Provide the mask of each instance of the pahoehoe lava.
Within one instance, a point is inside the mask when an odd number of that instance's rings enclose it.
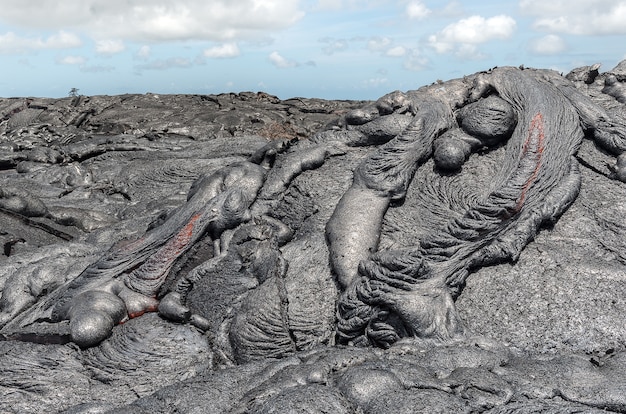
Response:
[[[565,76],[549,70],[501,67],[405,92],[395,91],[374,102],[337,101],[297,98],[282,101],[264,93],[187,96],[132,95],[59,99],[0,99],[0,283],[3,287],[0,302],[0,407],[7,412],[219,412],[429,412],[436,408],[448,412],[626,412],[626,329],[622,323],[626,305],[626,227],[623,200],[626,195],[626,61],[604,74],[597,65],[575,69]]]

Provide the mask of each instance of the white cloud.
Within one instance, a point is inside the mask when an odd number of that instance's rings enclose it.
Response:
[[[396,46],[393,45],[393,41],[387,37],[372,37],[367,42],[367,48],[370,52],[379,53],[383,56],[392,57],[401,57],[407,55],[407,49],[403,46],[398,45]]]
[[[396,46],[386,51],[386,55],[392,57],[401,57],[406,55],[407,51],[405,47],[401,46]]]
[[[73,56],[69,55],[71,56],[66,56],[61,58],[57,60],[57,63],[68,65],[83,65],[85,64],[87,60],[85,57],[81,56]]]
[[[325,54],[331,55],[335,53],[335,52],[339,52],[347,49],[349,45],[348,40],[344,39],[339,39],[328,37],[326,37],[319,40],[321,42],[325,44],[325,45],[322,49]]]
[[[44,40],[41,48],[50,48],[55,49],[72,48],[81,46],[82,42],[78,36],[74,34],[61,30],[57,33],[49,37]]]
[[[566,49],[566,45],[564,40],[560,36],[552,34],[550,34],[543,37],[536,39],[532,40],[529,46],[529,50],[533,53],[545,55],[550,55],[557,54],[562,52]]]
[[[523,13],[536,17],[533,27],[538,30],[554,33],[563,33],[579,35],[613,35],[626,34],[626,0],[589,0],[583,1],[561,0],[520,0],[520,8]]]
[[[33,29],[80,31],[95,39],[119,39],[145,43],[161,41],[192,40],[230,41],[238,39],[254,39],[290,26],[303,17],[304,12],[299,9],[299,0],[211,0],[183,0],[175,2],[168,0],[135,0],[131,2],[127,0],[68,0],[51,2],[14,0],[3,0],[0,12],[0,20],[8,22],[13,26],[20,26]]]
[[[174,68],[188,68],[193,66],[194,62],[187,58],[175,57],[165,59],[161,59],[148,62],[148,63],[136,66],[135,68],[139,70],[166,70]]]
[[[392,43],[391,39],[390,39],[386,37],[372,37],[367,43],[367,47],[370,51],[375,52],[382,51],[389,47]]]
[[[78,47],[82,45],[82,42],[78,36],[64,31],[60,31],[46,38],[37,37],[33,38],[23,37],[11,32],[0,35],[0,53],[22,53],[35,50],[48,49],[65,49]]]
[[[149,58],[151,54],[151,50],[150,46],[146,45],[144,45],[137,51],[136,56],[136,57],[140,59],[145,60]]]
[[[378,88],[388,83],[389,81],[388,79],[383,77],[378,77],[380,78],[371,78],[365,81],[364,82],[364,86],[367,88]]]
[[[463,6],[459,1],[453,0],[446,5],[438,14],[445,17],[455,17],[464,15],[465,13]]]
[[[379,6],[388,6],[388,2],[384,0],[317,0],[316,4],[312,8],[312,10],[317,11],[327,11],[350,10],[361,10]]]
[[[457,57],[463,60],[479,60],[487,58],[487,55],[481,52],[478,48],[476,44],[463,43],[457,46],[455,53]]]
[[[470,46],[474,46],[474,52],[476,45],[496,39],[507,39],[512,36],[516,28],[516,22],[512,17],[504,15],[500,15],[489,18],[485,18],[481,16],[474,15],[447,26],[439,33],[429,36],[428,41],[429,45],[434,48],[437,53],[441,54],[456,51],[457,55],[461,56],[466,55],[471,48]]]
[[[419,49],[413,49],[407,52],[407,56],[405,60],[403,65],[405,69],[412,71],[419,71],[423,70],[428,67],[429,61],[427,57],[423,55]]]
[[[432,13],[430,9],[429,10],[425,4],[420,0],[414,0],[407,4],[405,11],[407,15],[410,19],[414,19],[421,20],[427,17]]]
[[[274,65],[279,68],[292,68],[298,66],[298,64],[296,61],[292,61],[285,58],[278,53],[279,52],[273,51],[269,56],[269,58],[273,65]]]
[[[534,0],[519,0],[519,6],[521,11],[526,14],[535,15],[539,15],[561,13],[567,12],[570,13],[578,14],[591,8],[599,6],[605,7],[615,3],[615,0],[554,0],[550,1]]]
[[[203,53],[205,57],[212,58],[231,58],[236,57],[240,55],[240,51],[236,43],[226,43],[221,45],[206,49],[205,49]]]
[[[333,0],[318,0],[315,9],[324,11],[327,10],[338,10],[342,8],[343,6],[341,1]]]
[[[119,40],[98,40],[96,43],[96,52],[100,54],[110,55],[122,52],[126,48],[123,42]]]

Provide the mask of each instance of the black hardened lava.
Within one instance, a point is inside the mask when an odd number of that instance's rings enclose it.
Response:
[[[340,299],[338,332],[342,341],[369,342],[386,347],[404,335],[448,340],[464,332],[453,303],[471,271],[486,265],[516,259],[526,244],[534,238],[543,224],[555,222],[576,198],[580,187],[580,176],[575,155],[586,133],[592,134],[604,148],[618,155],[624,150],[625,121],[593,112],[590,101],[548,71],[513,68],[498,68],[458,81],[427,87],[406,95],[398,94],[380,100],[376,108],[381,118],[397,115],[410,118],[402,130],[367,156],[355,171],[353,183],[338,204],[326,228],[332,266],[344,291]],[[207,232],[215,243],[215,255],[220,256],[220,233],[253,218],[249,209],[263,186],[271,162],[263,154],[254,162],[234,164],[202,179],[192,187],[187,203],[160,225],[136,241],[118,245],[81,275],[58,301],[53,310],[54,320],[69,319],[72,339],[81,346],[96,345],[109,336],[114,324],[158,308],[157,294],[174,262]],[[390,203],[403,199],[417,169],[436,152],[435,164],[443,170],[459,168],[477,142],[490,146],[505,141],[506,155],[489,193],[456,218],[421,241],[418,246],[406,246],[403,250],[376,252],[381,223]],[[279,194],[299,172],[321,165],[328,151],[319,147],[301,149],[293,158],[297,166],[285,177],[279,177],[282,188],[269,190]],[[471,118],[475,114],[461,111],[464,106],[482,103],[486,106],[483,119],[495,116],[504,133],[498,130],[477,134]],[[357,113],[346,116],[347,122],[361,126],[375,121],[360,121]],[[272,161],[277,155],[274,149],[271,154]],[[492,109],[496,97],[498,108]]]
[[[490,116],[498,116],[502,129],[513,131],[506,144],[505,159],[489,193],[466,209],[460,217],[450,221],[414,246],[398,251],[385,251],[369,256],[376,246],[375,236],[366,246],[363,238],[342,239],[355,215],[349,204],[360,204],[347,192],[335,212],[328,229],[335,267],[341,277],[343,264],[351,260],[347,289],[340,300],[338,332],[343,341],[365,342],[387,347],[404,335],[448,340],[464,331],[454,308],[454,298],[458,296],[470,272],[486,265],[517,259],[521,251],[536,235],[542,225],[555,222],[577,197],[580,186],[579,164],[575,156],[586,134],[594,137],[602,148],[618,156],[626,149],[626,126],[624,116],[610,116],[551,72],[513,68],[497,68],[481,74],[457,87],[452,97],[465,96],[470,106],[497,97],[501,105],[495,113],[483,112],[488,125]],[[369,192],[373,196],[391,201],[393,196],[380,190],[378,182],[394,183],[401,176],[405,188],[419,163],[432,148],[432,143],[441,130],[408,130],[416,156],[414,162],[407,163],[399,156],[396,164],[387,154],[403,154],[408,138],[401,134],[377,150],[357,169],[351,190]],[[447,127],[464,129],[457,134],[473,134],[472,126],[461,109],[457,124]],[[416,122],[421,123],[433,110],[428,100],[415,101],[415,106],[424,105],[426,109],[416,112]],[[474,133],[473,139],[481,139],[487,144],[501,140],[497,129],[490,137],[488,131],[480,136]],[[343,259],[353,251],[361,255],[357,272],[354,259]],[[446,108],[449,112],[459,102],[449,98]],[[434,161],[447,167],[452,163],[443,157]],[[447,119],[445,110],[439,110],[438,120]]]
[[[123,402],[86,402],[71,412],[112,409],[140,398],[135,412],[166,411],[165,402],[175,400],[186,410],[191,404],[176,399],[193,394],[210,401],[217,394],[214,412],[273,412],[313,401],[339,412],[379,412],[409,400],[413,407],[444,404],[450,412],[495,412],[501,406],[558,410],[562,407],[624,410],[626,404],[612,393],[593,399],[570,383],[546,380],[551,400],[523,405],[537,396],[519,385],[529,377],[523,358],[484,338],[476,340],[456,308],[473,274],[493,265],[516,262],[543,229],[556,224],[586,189],[581,164],[605,180],[622,186],[626,179],[626,79],[620,71],[602,76],[596,65],[572,71],[566,78],[553,71],[505,66],[406,92],[393,92],[374,102],[337,108],[309,107],[306,100],[277,101],[281,112],[273,120],[251,110],[239,116],[232,97],[197,97],[196,102],[212,109],[187,120],[188,127],[172,121],[156,132],[143,125],[109,121],[124,116],[86,107],[76,114],[57,113],[70,132],[60,133],[53,121],[32,125],[48,107],[9,105],[0,117],[5,123],[24,111],[23,124],[11,128],[17,143],[0,141],[0,168],[11,177],[48,180],[40,189],[0,188],[0,221],[6,267],[0,262],[0,278],[5,283],[0,301],[0,347],[16,367],[26,366],[42,345],[56,348],[34,365],[42,372],[56,359],[62,372],[78,372],[66,378],[76,395],[97,395],[92,387],[125,386]],[[316,131],[299,132],[293,114],[315,118]],[[623,364],[616,358],[596,381],[604,387]],[[592,372],[581,361],[557,362],[554,373],[567,367]],[[612,347],[590,361],[600,368],[614,353]],[[412,205],[401,214],[417,216],[399,223],[393,217],[405,202]],[[19,381],[34,389],[42,386],[20,369]],[[44,150],[29,142],[40,135],[54,144]],[[602,222],[618,236],[624,223]],[[259,94],[242,96],[257,103],[271,98]],[[611,260],[626,260],[622,252],[610,248]],[[599,77],[605,80],[602,88],[585,89]],[[12,342],[24,343],[24,355],[10,348]],[[214,137],[210,151],[203,147],[207,133]],[[153,376],[175,386],[161,390]],[[611,164],[604,165],[588,153],[594,151]],[[232,117],[254,133],[241,133]],[[156,106],[157,95],[142,98]],[[408,391],[422,391],[421,402]],[[70,398],[64,408],[81,402]],[[425,352],[435,363],[420,359]],[[250,140],[238,147],[241,135]]]
[[[467,90],[469,99],[475,100],[495,95],[508,104],[515,115],[517,125],[506,145],[506,160],[494,182],[493,188],[484,198],[468,208],[461,217],[451,221],[412,248],[396,252],[383,252],[359,263],[359,276],[350,285],[339,304],[340,320],[339,332],[348,341],[364,335],[379,345],[388,346],[400,336],[411,335],[449,339],[462,332],[461,324],[455,312],[453,298],[458,295],[470,271],[484,265],[516,259],[526,244],[534,238],[542,224],[555,221],[576,198],[580,185],[578,163],[574,156],[584,136],[574,102],[570,101],[540,72],[510,68],[499,68],[477,76]],[[416,141],[426,140],[425,146],[432,147],[433,132],[426,136],[414,135]],[[364,162],[377,165],[378,159],[371,157]],[[383,176],[390,169],[381,168]],[[335,215],[345,214],[339,208]]]
[[[121,241],[68,285],[52,304],[51,321],[69,320],[72,339],[83,348],[96,345],[109,336],[114,325],[160,307],[157,296],[175,262],[207,233],[214,247],[213,257],[219,258],[228,241],[220,240],[223,232],[255,218],[271,216],[271,201],[287,189],[291,181],[304,171],[320,167],[328,156],[342,153],[344,147],[380,144],[355,168],[353,182],[339,202],[326,226],[331,264],[342,292],[338,305],[338,332],[341,342],[368,343],[388,347],[400,337],[411,336],[448,340],[463,333],[463,326],[453,306],[470,272],[486,265],[515,259],[545,223],[554,223],[577,197],[581,182],[575,155],[586,134],[595,138],[601,147],[621,158],[625,148],[626,125],[624,117],[611,116],[553,72],[506,67],[404,93],[395,92],[380,99],[375,105],[351,112],[345,118],[346,132],[323,132],[309,142],[290,149],[289,141],[275,141],[244,162],[235,163],[197,180],[188,194],[187,202],[157,226],[135,241]],[[432,156],[441,172],[459,170],[472,151],[504,145],[506,156],[490,190],[461,214],[414,245],[395,251],[377,251],[381,225],[391,203],[401,202],[417,170]],[[177,320],[188,320],[192,316],[183,303],[173,302],[170,294],[160,312]],[[277,224],[283,228],[282,245],[292,234],[287,225]],[[615,177],[623,177],[623,163],[616,162]]]

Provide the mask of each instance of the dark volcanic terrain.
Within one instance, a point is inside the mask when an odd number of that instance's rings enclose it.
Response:
[[[0,98],[0,413],[64,412],[69,413],[419,413],[563,413],[626,412],[626,183],[618,178],[620,159],[593,141],[589,127],[575,157],[580,166],[580,194],[558,220],[545,225],[515,260],[504,260],[487,267],[474,266],[455,303],[465,334],[443,343],[429,339],[403,338],[387,349],[336,344],[337,303],[342,290],[330,261],[326,227],[340,199],[351,187],[354,169],[388,138],[379,131],[406,127],[405,114],[392,105],[389,124],[354,120],[367,118],[373,102],[295,98],[282,100],[268,94],[247,92],[238,94],[81,96],[60,99]],[[115,326],[110,337],[94,346],[79,347],[72,340],[70,321],[54,319],[56,301],[71,296],[73,279],[87,286],[84,270],[112,252],[131,246],[184,210],[203,176],[254,158],[261,147],[289,143],[286,150],[279,149],[266,184],[253,207],[286,226],[291,233],[288,243],[273,235],[276,228],[255,216],[214,236],[210,229],[173,261],[156,299],[192,280],[185,304],[198,319],[167,320],[156,312],[146,312]],[[418,169],[402,201],[392,202],[382,224],[378,250],[395,250],[417,245],[438,225],[462,215],[451,206],[467,206],[486,193],[507,154],[504,144],[473,151],[459,171],[443,173],[431,158]],[[626,63],[603,74],[589,66],[569,74],[565,82],[618,119],[626,119]],[[280,320],[264,341],[250,338],[271,318]],[[298,156],[326,144],[321,163]],[[355,131],[378,139],[361,142],[351,134]]]

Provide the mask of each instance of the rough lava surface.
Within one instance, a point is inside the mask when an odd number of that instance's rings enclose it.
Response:
[[[282,101],[268,94],[79,96],[61,99],[0,98],[0,413],[132,413],[419,413],[563,413],[626,412],[626,61],[604,73],[596,65],[573,70],[567,76],[536,69],[500,68],[403,93],[394,91],[375,102],[295,98]]]

